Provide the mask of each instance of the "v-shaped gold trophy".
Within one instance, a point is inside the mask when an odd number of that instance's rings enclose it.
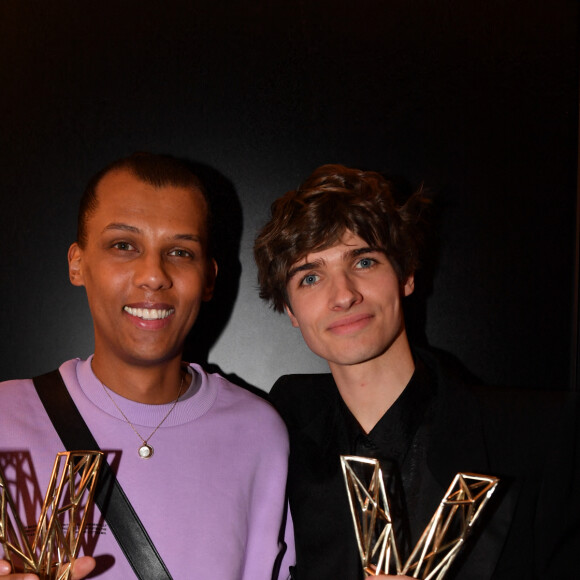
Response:
[[[396,573],[426,580],[442,580],[461,548],[474,523],[499,483],[499,478],[469,473],[457,473],[434,514],[408,559],[403,564],[397,547],[389,505],[389,499],[385,489],[379,460],[356,456],[341,456],[341,462],[363,570],[368,575]]]
[[[27,536],[14,503],[9,493],[7,481],[0,468],[0,542],[4,551],[4,557],[14,566],[21,567],[22,571],[36,573],[42,580],[69,580],[72,565],[78,554],[88,512],[93,500],[103,453],[94,451],[59,452],[56,457],[52,473],[32,543]]]

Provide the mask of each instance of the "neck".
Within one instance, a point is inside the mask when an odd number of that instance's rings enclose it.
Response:
[[[369,433],[376,424],[398,398],[409,382],[413,374],[415,366],[405,331],[403,331],[385,353],[371,360],[353,365],[339,365],[329,362],[330,369],[340,394],[346,404],[365,432]]]
[[[107,388],[128,399],[147,404],[164,404],[174,401],[177,396],[182,380],[181,359],[177,358],[160,364],[149,366],[126,364],[116,362],[111,364],[95,353],[92,362],[92,369],[96,376]]]

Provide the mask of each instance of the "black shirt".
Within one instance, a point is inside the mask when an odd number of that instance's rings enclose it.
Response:
[[[343,442],[349,454],[358,456],[371,457],[379,460],[390,505],[392,520],[396,531],[397,545],[403,559],[407,558],[428,523],[430,514],[421,513],[420,491],[421,473],[421,466],[425,464],[429,418],[433,399],[434,383],[423,363],[418,359],[415,371],[410,381],[401,394],[368,434],[365,433],[340,396],[338,403],[345,438]]]

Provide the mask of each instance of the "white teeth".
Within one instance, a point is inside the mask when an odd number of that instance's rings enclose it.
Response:
[[[155,320],[162,319],[166,318],[174,312],[174,309],[159,309],[137,308],[133,308],[128,306],[124,306],[124,310],[131,315],[140,318],[144,320]]]

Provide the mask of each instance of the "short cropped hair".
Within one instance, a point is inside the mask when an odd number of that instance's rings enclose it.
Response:
[[[294,264],[312,252],[323,250],[339,242],[347,230],[362,238],[371,248],[385,252],[402,284],[419,266],[420,229],[421,215],[429,203],[428,197],[422,188],[410,196],[405,203],[399,204],[395,201],[395,185],[378,172],[364,171],[339,165],[324,165],[315,170],[297,189],[288,192],[271,205],[271,218],[257,236],[254,247],[254,256],[257,264],[260,297],[269,302],[275,311],[282,312],[288,303],[287,292],[288,274]]]
[[[156,188],[161,188],[167,186],[179,187],[199,191],[205,200],[207,211],[206,223],[207,245],[207,250],[210,256],[211,220],[211,210],[206,190],[199,178],[189,169],[185,163],[171,156],[142,152],[137,152],[127,157],[114,161],[101,170],[90,179],[80,201],[77,226],[77,243],[82,247],[86,246],[87,236],[87,221],[98,205],[97,186],[106,175],[115,171],[127,171],[143,182],[152,185]]]

